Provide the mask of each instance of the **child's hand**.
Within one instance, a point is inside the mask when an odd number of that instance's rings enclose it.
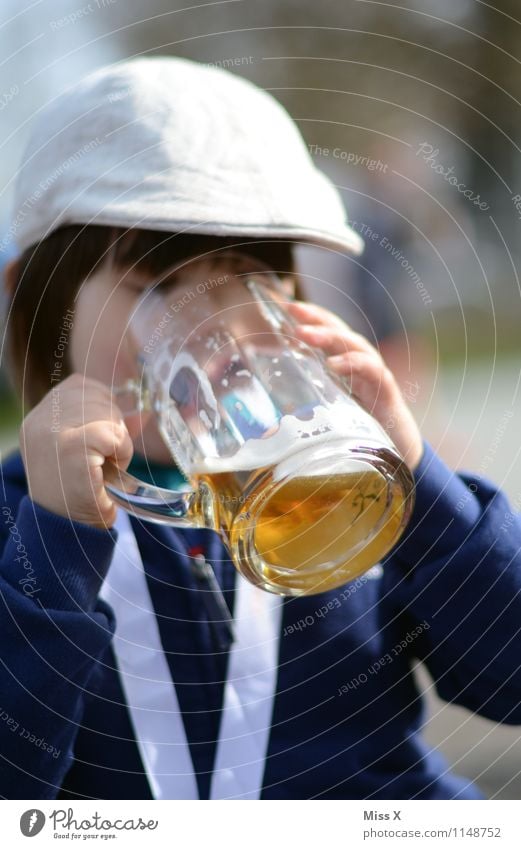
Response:
[[[333,371],[347,379],[354,395],[360,403],[381,425],[387,432],[411,470],[415,469],[421,458],[423,451],[422,437],[392,373],[386,366],[379,353],[365,337],[352,331],[344,321],[324,307],[301,301],[294,301],[285,304],[292,317],[299,323],[296,334],[310,346],[319,348],[326,354],[328,365]]]
[[[121,413],[109,389],[102,383],[75,373],[57,384],[25,418],[20,429],[20,446],[28,483],[30,497],[41,506],[57,514],[98,527],[110,527],[116,519],[116,507],[104,488],[102,466],[107,458],[111,458],[120,468],[127,468],[133,453],[133,444]]]

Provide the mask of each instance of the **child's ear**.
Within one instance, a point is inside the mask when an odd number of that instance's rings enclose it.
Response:
[[[3,277],[4,287],[8,296],[12,297],[19,277],[19,262],[17,258],[14,258],[7,262],[3,270]]]

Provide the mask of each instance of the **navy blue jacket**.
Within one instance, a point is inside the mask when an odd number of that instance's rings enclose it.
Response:
[[[426,664],[440,697],[499,722],[521,724],[521,520],[491,483],[480,478],[452,473],[427,445],[416,477],[416,506],[407,532],[379,569],[336,590],[313,597],[285,600],[276,696],[261,798],[434,799],[483,798],[474,784],[450,773],[442,757],[423,743],[419,730],[425,718],[411,667],[417,657]],[[0,565],[0,796],[17,799],[58,798],[144,799],[151,797],[111,650],[114,614],[98,594],[113,553],[117,532],[97,529],[56,516],[29,499],[21,456],[14,454],[2,465],[2,521],[3,555]],[[208,797],[226,670],[227,654],[216,650],[206,611],[190,567],[188,548],[202,545],[233,612],[235,570],[215,531],[174,529],[132,519],[165,649],[171,666],[202,798]]]

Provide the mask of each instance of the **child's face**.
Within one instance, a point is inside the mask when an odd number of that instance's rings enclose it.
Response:
[[[151,278],[136,270],[126,270],[114,269],[105,263],[82,287],[77,297],[75,308],[75,318],[70,341],[70,357],[72,370],[102,382],[111,389],[119,387],[128,380],[136,377],[136,365],[129,351],[125,338],[129,319],[138,299],[153,282]],[[149,413],[135,414],[125,418],[135,449],[151,461],[171,463],[172,457],[161,437],[154,416]],[[282,280],[289,295],[293,295],[294,282],[289,277]]]
[[[129,318],[138,299],[151,282],[140,272],[114,269],[107,263],[98,270],[81,288],[78,294],[75,307],[75,318],[70,341],[70,358],[72,370],[100,381],[113,390],[136,376],[136,366],[131,357],[126,342],[126,334]],[[161,439],[151,414],[131,414],[125,418],[135,449],[152,460],[168,463],[172,458]],[[118,397],[114,402],[119,405]]]

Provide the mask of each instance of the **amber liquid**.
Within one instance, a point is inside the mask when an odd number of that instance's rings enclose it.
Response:
[[[379,561],[398,539],[410,507],[408,498],[410,475],[404,466],[402,473],[391,477],[384,463],[374,467],[367,462],[360,462],[360,471],[292,476],[277,486],[277,467],[253,470],[200,475],[211,489],[217,506],[218,525],[240,570],[252,580],[269,590],[283,594],[302,595],[324,592],[355,578]]]

